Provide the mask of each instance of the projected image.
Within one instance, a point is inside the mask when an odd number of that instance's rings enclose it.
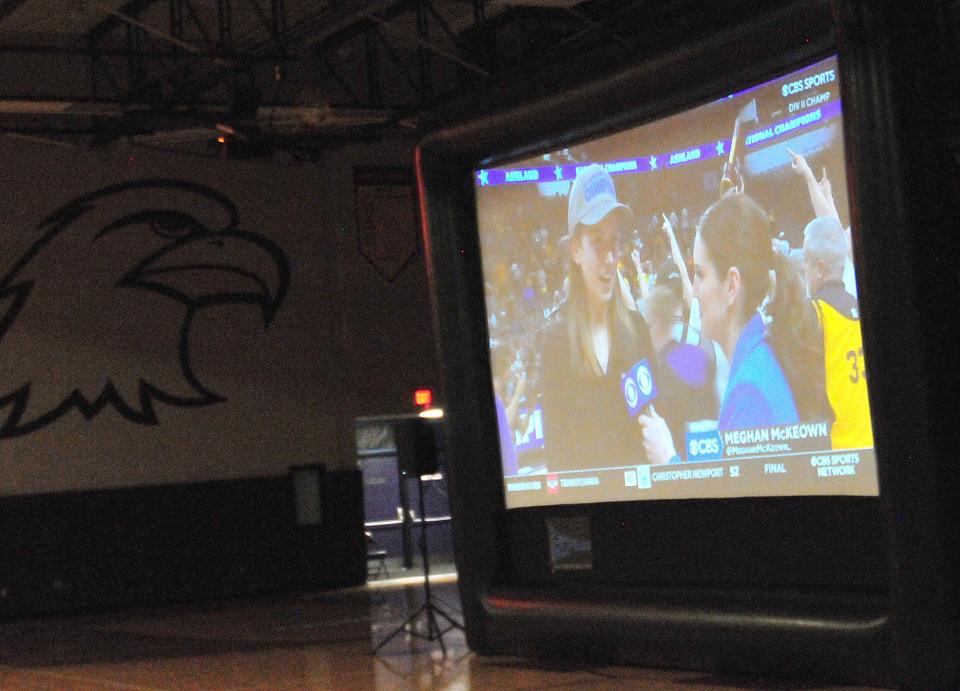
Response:
[[[671,498],[795,495],[876,495],[878,491],[854,267],[844,162],[838,65],[835,57],[701,106],[623,132],[497,168],[474,172],[495,397],[507,506]]]

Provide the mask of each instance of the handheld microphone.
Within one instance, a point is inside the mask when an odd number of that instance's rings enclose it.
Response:
[[[632,418],[638,416],[644,408],[656,399],[658,392],[649,361],[644,359],[633,365],[629,371],[621,376],[621,388],[629,414]]]

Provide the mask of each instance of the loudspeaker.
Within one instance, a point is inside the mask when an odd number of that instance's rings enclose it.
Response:
[[[414,476],[426,475],[436,473],[438,469],[437,434],[437,426],[436,420],[418,417],[397,418],[394,423],[394,435],[399,471],[404,474]]]
[[[294,508],[294,520],[296,526],[313,526],[322,524],[324,511],[323,500],[323,490],[325,467],[319,464],[290,467],[289,473],[292,489]]]

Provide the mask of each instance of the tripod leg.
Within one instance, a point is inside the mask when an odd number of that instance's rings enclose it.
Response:
[[[423,605],[415,613],[411,615],[384,639],[376,645],[373,651],[374,654],[403,631],[404,632],[421,637],[424,637],[415,631],[411,630],[413,624],[416,620],[423,612],[427,605]]]
[[[424,579],[424,604],[402,624],[373,649],[374,655],[384,646],[402,632],[430,641],[438,641],[443,657],[447,657],[447,649],[443,639],[443,634],[454,628],[463,631],[463,626],[439,606],[435,604],[430,586],[429,569],[429,554],[427,546],[427,527],[422,478],[418,476],[419,502],[421,517],[421,533],[420,546],[423,563]],[[426,615],[426,635],[415,630],[414,623],[425,611]],[[439,616],[449,625],[443,629],[438,622]]]
[[[403,626],[399,627],[401,628],[396,629],[392,632],[384,639],[375,646],[372,652],[375,654],[388,643],[396,637],[400,632],[404,630]]]
[[[437,640],[439,643],[443,657],[447,656],[446,648],[443,639],[443,633],[437,623],[434,609],[431,603],[427,603],[427,609],[428,629],[430,637],[429,640]]]
[[[440,606],[432,603],[431,601],[430,605],[431,609],[438,615],[447,621],[451,626],[451,628],[455,628],[463,630],[463,625],[461,624]]]

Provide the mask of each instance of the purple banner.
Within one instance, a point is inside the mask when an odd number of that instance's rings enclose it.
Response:
[[[601,163],[611,175],[644,173],[728,155],[731,140],[727,138],[708,144],[696,146],[673,152]],[[525,168],[480,170],[475,173],[477,186],[495,186],[509,184],[550,183],[574,180],[580,170],[590,164],[556,164],[558,165]]]
[[[728,156],[731,140],[727,138],[671,152],[601,163],[611,175],[647,173]],[[524,168],[479,170],[475,172],[476,185],[482,187],[514,184],[553,183],[574,180],[579,169],[584,168],[589,164],[555,164],[555,165]],[[759,146],[767,142],[816,126],[841,115],[841,104],[839,100],[834,100],[747,134],[744,140],[746,148]]]
[[[745,144],[748,148],[760,145],[777,138],[787,135],[791,135],[797,131],[818,125],[827,120],[837,117],[841,114],[841,106],[840,101],[832,101],[826,103],[822,106],[806,112],[800,113],[749,134],[745,138]]]

